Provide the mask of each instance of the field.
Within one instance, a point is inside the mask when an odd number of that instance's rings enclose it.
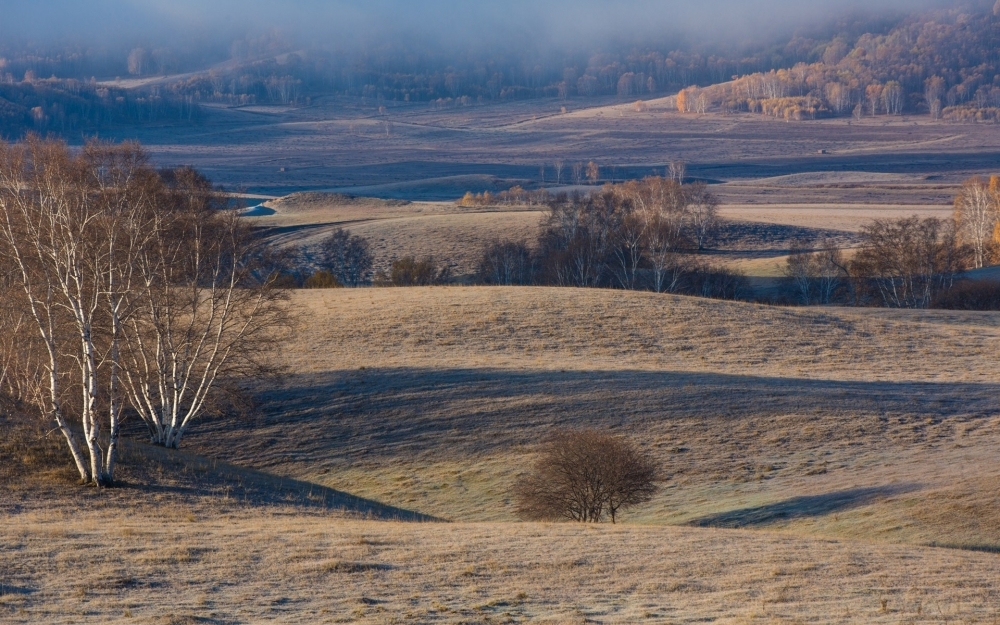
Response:
[[[247,415],[206,418],[191,430],[180,452],[146,448],[140,427],[129,429],[121,487],[97,492],[75,486],[61,445],[42,425],[0,416],[0,590],[0,623],[220,623],[986,623],[1000,623],[1000,456],[1000,385],[996,378],[1000,313],[782,307],[606,289],[445,287],[294,291],[291,301],[300,323],[276,359],[284,375],[247,383],[255,404]],[[870,218],[917,215],[950,218],[952,198],[964,177],[989,173],[997,162],[1000,127],[931,123],[922,118],[787,123],[748,115],[679,115],[665,98],[644,109],[611,101],[586,108],[557,100],[442,109],[423,104],[386,107],[331,98],[300,108],[211,109],[203,126],[122,130],[115,136],[140,138],[160,165],[192,164],[261,205],[247,215],[276,244],[307,249],[340,226],[370,239],[380,269],[402,255],[434,256],[467,283],[484,244],[498,237],[534,241],[544,213],[535,208],[462,208],[453,201],[467,191],[500,190],[512,185],[573,191],[570,164],[594,159],[607,181],[659,173],[671,159],[687,160],[689,178],[709,181],[728,222],[710,256],[764,282],[777,276],[794,240],[823,237],[849,250]],[[587,425],[627,435],[659,461],[665,476],[657,495],[614,526],[517,522],[508,489],[552,429]],[[556,160],[567,164],[554,185]]]
[[[833,309],[788,309],[611,290],[439,288],[299,292],[295,300],[310,321],[286,352],[294,372],[261,393],[253,421],[210,421],[193,432],[184,454],[128,455],[127,488],[81,495],[64,474],[48,475],[43,498],[28,484],[5,493],[0,555],[5,587],[0,603],[11,622],[478,622],[944,622],[992,622],[997,616],[997,462],[1000,425],[991,357],[1000,336],[1000,318],[991,313],[897,312]],[[615,527],[513,523],[505,488],[531,455],[531,444],[552,425],[600,425],[631,436],[663,462],[670,476],[659,495]],[[451,523],[381,521],[407,515],[414,510]]]
[[[276,198],[297,191],[339,190],[348,193],[415,200],[453,200],[466,191],[506,189],[514,184],[551,187],[572,184],[571,164],[593,160],[602,167],[602,181],[661,173],[669,160],[685,160],[690,177],[734,185],[739,203],[752,201],[932,204],[951,202],[952,186],[968,175],[988,173],[997,163],[1000,126],[930,122],[924,117],[872,118],[861,121],[839,119],[793,124],[754,115],[682,115],[674,112],[672,97],[649,102],[646,112],[636,112],[631,104],[547,100],[440,109],[428,104],[387,103],[381,113],[376,102],[322,98],[305,108],[263,107],[211,109],[202,125],[109,130],[106,138],[139,138],[159,164],[193,164],[221,184]],[[779,201],[768,188],[748,189],[757,181],[798,175],[810,176],[821,187],[781,192]],[[553,163],[565,162],[557,185]],[[544,182],[539,168],[546,165]]]

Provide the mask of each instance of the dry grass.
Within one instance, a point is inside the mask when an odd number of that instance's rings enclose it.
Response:
[[[366,237],[371,241],[376,258],[376,267],[386,268],[393,259],[408,256],[420,258],[429,256],[447,263],[455,275],[461,276],[475,273],[483,250],[488,244],[497,239],[526,240],[532,245],[537,238],[542,214],[536,211],[514,211],[510,212],[493,212],[453,215],[439,215],[388,220],[367,223],[350,228],[351,232]]]
[[[517,524],[407,524],[340,520],[300,513],[253,511],[190,515],[182,508],[156,510],[137,506],[124,515],[103,512],[35,511],[12,515],[0,528],[0,620],[6,623],[406,623],[697,623],[994,623],[998,617],[1000,561],[995,555],[938,549],[810,539],[784,535],[708,529]]]
[[[257,226],[266,229],[270,240],[279,245],[300,247],[311,250],[336,228],[344,228],[369,240],[374,254],[376,269],[387,269],[393,260],[404,256],[431,257],[449,266],[456,276],[467,276],[475,272],[481,251],[488,243],[498,238],[534,241],[537,237],[542,213],[536,210],[510,209],[474,209],[462,208],[453,203],[416,202],[408,203],[361,198],[348,198],[331,194],[300,194],[265,203],[275,213],[251,218]]]
[[[1000,433],[992,355],[1000,342],[1000,314],[834,309],[787,309],[641,293],[543,288],[428,288],[346,290],[295,295],[309,321],[287,354],[295,374],[261,396],[262,413],[250,435],[220,423],[204,423],[190,439],[203,453],[348,491],[408,509],[456,520],[511,520],[506,490],[531,453],[531,445],[554,426],[591,425],[611,428],[635,437],[663,463],[671,477],[656,500],[630,517],[643,522],[779,528],[801,533],[925,544],[1000,545],[1000,530],[987,520],[999,505],[1000,464],[995,456]]]
[[[0,497],[0,621],[15,623],[397,623],[696,623],[994,623],[1000,621],[997,554],[1000,540],[994,513],[1000,506],[1000,419],[992,362],[1000,334],[1000,315],[985,313],[776,308],[641,293],[543,288],[421,288],[296,292],[307,321],[285,354],[296,373],[261,394],[261,411],[254,421],[206,421],[195,427],[185,454],[127,446],[124,487],[103,492],[75,487],[66,469],[44,472],[60,453],[24,423],[4,420],[3,458],[21,456]],[[657,498],[617,527],[500,523],[512,517],[505,489],[530,456],[532,445],[554,425],[603,426],[632,435],[661,461],[669,476]],[[410,510],[472,523],[410,523],[356,520],[357,514],[396,517]]]
[[[953,209],[948,203],[931,205],[869,204],[840,203],[794,204],[775,203],[761,204],[727,204],[721,207],[720,213],[724,218],[752,222],[794,226],[811,229],[826,229],[857,232],[865,225],[876,219],[893,219],[906,218],[914,215],[947,219],[953,216]]]

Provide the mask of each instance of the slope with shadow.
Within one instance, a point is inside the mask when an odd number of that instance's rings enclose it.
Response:
[[[369,289],[295,294],[305,324],[286,352],[290,373],[278,384],[259,391],[260,412],[250,428],[220,421],[202,423],[189,440],[201,453],[344,490],[437,517],[458,520],[507,520],[513,518],[507,489],[531,457],[533,445],[556,427],[597,426],[632,436],[662,463],[668,476],[658,497],[629,518],[646,523],[738,525],[899,542],[1000,545],[1000,532],[990,520],[998,506],[1000,419],[992,357],[1000,338],[1000,314],[834,309],[787,309],[643,293],[545,288],[443,288]]]

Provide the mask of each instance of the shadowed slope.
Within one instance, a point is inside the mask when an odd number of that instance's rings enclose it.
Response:
[[[847,508],[803,516],[763,515],[755,525],[896,541],[1000,544],[1000,531],[986,521],[998,501],[1000,421],[991,355],[1000,343],[1000,314],[842,309],[784,309],[643,293],[545,288],[428,288],[347,290],[295,294],[306,315],[306,324],[287,354],[293,372],[278,386],[259,393],[260,413],[249,433],[224,423],[203,423],[189,441],[204,452],[452,520],[503,520],[513,518],[506,491],[538,440],[555,426],[603,426],[633,437],[663,463],[669,478],[659,496],[630,518],[653,523],[681,523],[845,491],[919,484],[919,489],[866,499]]]

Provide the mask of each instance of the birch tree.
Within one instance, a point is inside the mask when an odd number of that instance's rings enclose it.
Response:
[[[998,185],[985,182],[977,177],[965,182],[954,201],[955,219],[961,241],[971,246],[974,254],[974,268],[982,268],[987,260],[996,226],[1000,220],[1000,203],[994,188]]]
[[[41,336],[47,358],[48,394],[39,397],[39,408],[46,412],[66,440],[82,482],[100,485],[110,480],[99,446],[101,420],[97,413],[100,396],[98,337],[104,277],[99,269],[108,265],[108,247],[98,244],[101,216],[93,193],[88,189],[83,161],[71,157],[65,145],[32,137],[22,144],[0,146],[0,237],[3,259],[17,268],[27,310]],[[82,446],[68,422],[67,391],[75,386],[80,394],[75,406],[83,436]]]
[[[719,229],[720,221],[718,214],[719,200],[709,191],[704,183],[696,183],[686,188],[686,200],[688,217],[692,238],[698,250],[703,250],[705,246],[715,235]]]
[[[126,361],[123,384],[131,405],[147,426],[152,443],[176,449],[192,422],[205,412],[219,378],[242,378],[260,375],[268,370],[267,358],[286,319],[283,292],[274,287],[274,276],[266,273],[266,249],[234,211],[222,211],[209,182],[191,169],[180,169],[167,177],[167,205],[157,210],[153,242],[134,258],[138,288],[132,293],[134,310],[129,319]]]
[[[115,145],[92,142],[74,155],[63,143],[31,137],[18,144],[0,143],[0,259],[8,267],[2,327],[22,332],[30,326],[36,339],[3,352],[3,376],[15,372],[21,392],[34,403],[64,437],[82,482],[101,486],[113,482],[122,416],[130,406],[152,427],[166,423],[153,442],[176,447],[187,425],[205,410],[221,379],[249,373],[276,332],[263,332],[264,325],[284,321],[281,297],[259,271],[265,252],[234,213],[207,203],[204,184],[198,196],[182,184],[172,184],[152,169],[138,144]]]

